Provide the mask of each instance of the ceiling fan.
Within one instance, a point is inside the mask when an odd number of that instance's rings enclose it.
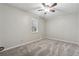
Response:
[[[57,6],[57,3],[49,3],[51,4],[42,3],[42,7],[44,8],[37,10],[40,11],[44,11],[44,14],[47,14],[47,12],[55,12],[54,7]]]

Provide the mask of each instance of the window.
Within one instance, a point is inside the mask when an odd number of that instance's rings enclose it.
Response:
[[[38,20],[33,18],[32,21],[32,32],[38,32]]]

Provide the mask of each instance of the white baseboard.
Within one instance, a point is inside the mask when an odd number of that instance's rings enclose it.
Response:
[[[18,45],[7,48],[2,51],[0,51],[1,52],[5,51],[18,47],[29,44],[33,42],[35,42],[43,39],[37,39],[35,40],[34,40],[27,42],[20,44],[18,44]]]
[[[61,41],[69,43],[75,44],[79,45],[79,41],[75,42],[77,41],[72,41],[66,40],[55,38],[47,38],[45,39],[56,40]]]

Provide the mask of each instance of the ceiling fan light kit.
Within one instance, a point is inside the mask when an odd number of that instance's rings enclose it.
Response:
[[[47,14],[47,12],[55,12],[55,11],[54,7],[57,6],[57,3],[52,3],[48,4],[46,3],[42,3],[42,9],[37,10],[40,11],[44,11],[44,14]]]

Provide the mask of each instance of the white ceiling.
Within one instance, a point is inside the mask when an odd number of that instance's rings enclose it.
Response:
[[[37,10],[42,8],[41,5],[41,3],[11,3],[8,5],[14,6],[18,8],[20,8],[27,11],[38,15],[42,17],[48,18],[48,19],[52,17],[60,15],[71,14],[78,13],[79,11],[79,3],[58,3],[56,7],[55,6],[56,12],[52,13],[53,12],[48,12],[48,14],[44,15],[44,12],[38,11]]]

